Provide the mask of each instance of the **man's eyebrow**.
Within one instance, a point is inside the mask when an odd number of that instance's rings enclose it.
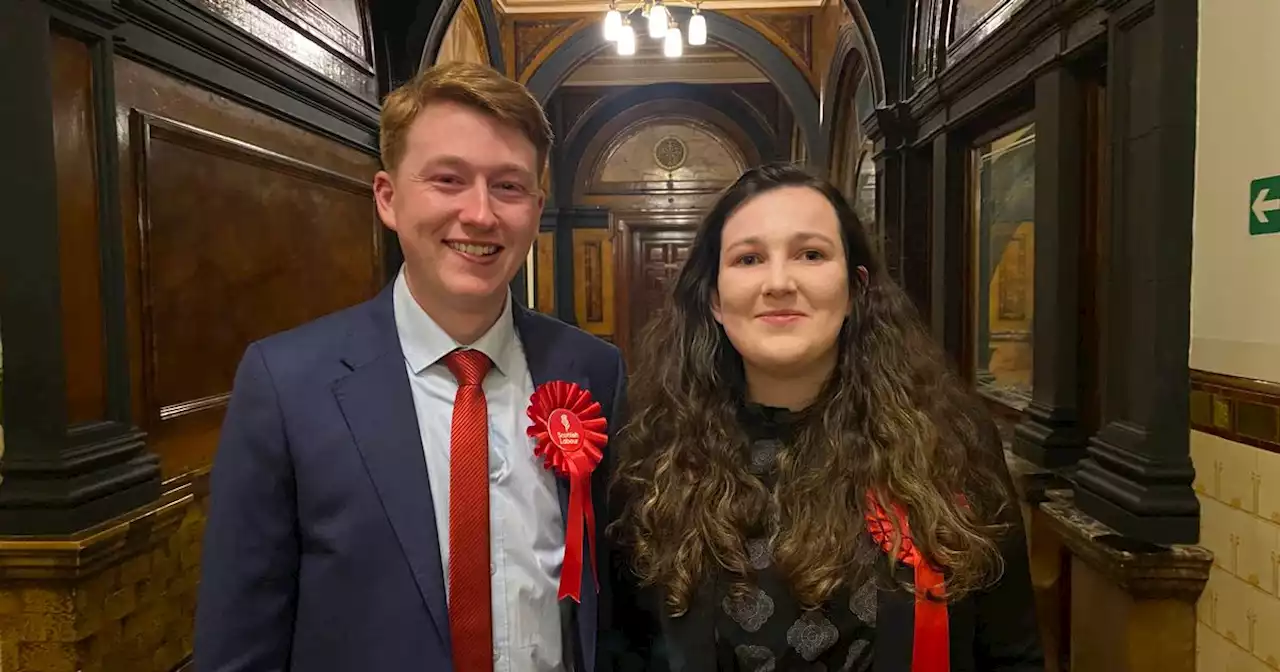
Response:
[[[430,159],[423,164],[419,172],[440,167],[471,170],[477,167],[457,155],[442,155]],[[486,172],[495,172],[501,174],[508,174],[515,173],[530,179],[534,179],[534,173],[528,168],[516,163],[507,162],[484,168]]]

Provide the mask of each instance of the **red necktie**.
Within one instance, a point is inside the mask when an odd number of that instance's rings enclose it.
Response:
[[[459,383],[452,414],[450,460],[449,549],[449,613],[454,669],[460,672],[478,672],[492,670],[493,656],[491,606],[488,465],[488,436],[487,407],[482,384],[492,362],[485,354],[474,350],[456,350],[446,356],[445,363]]]

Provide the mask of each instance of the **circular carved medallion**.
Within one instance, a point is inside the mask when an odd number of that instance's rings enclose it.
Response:
[[[654,147],[653,154],[656,165],[666,171],[673,171],[679,168],[684,164],[687,157],[687,147],[682,140],[674,136],[666,136],[659,140]]]

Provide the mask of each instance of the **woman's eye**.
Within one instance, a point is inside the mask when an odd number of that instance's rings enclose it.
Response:
[[[825,254],[817,250],[807,250],[800,255],[807,261],[819,261],[826,258]]]
[[[759,255],[755,254],[748,254],[740,256],[735,262],[735,265],[748,266],[757,264],[760,260]]]

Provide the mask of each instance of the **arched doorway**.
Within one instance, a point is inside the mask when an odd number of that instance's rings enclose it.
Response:
[[[611,213],[609,230],[575,230],[575,237],[597,237],[600,253],[612,252],[615,324],[614,341],[628,354],[644,327],[661,309],[692,244],[698,222],[719,193],[758,158],[758,151],[728,118],[714,110],[674,101],[654,101],[614,120],[601,129],[589,147],[575,180],[574,203],[605,208]],[[603,258],[600,264],[585,264],[588,275],[577,282],[588,308],[604,305],[604,286],[599,291],[589,269],[607,267]],[[607,240],[612,249],[604,249]]]

